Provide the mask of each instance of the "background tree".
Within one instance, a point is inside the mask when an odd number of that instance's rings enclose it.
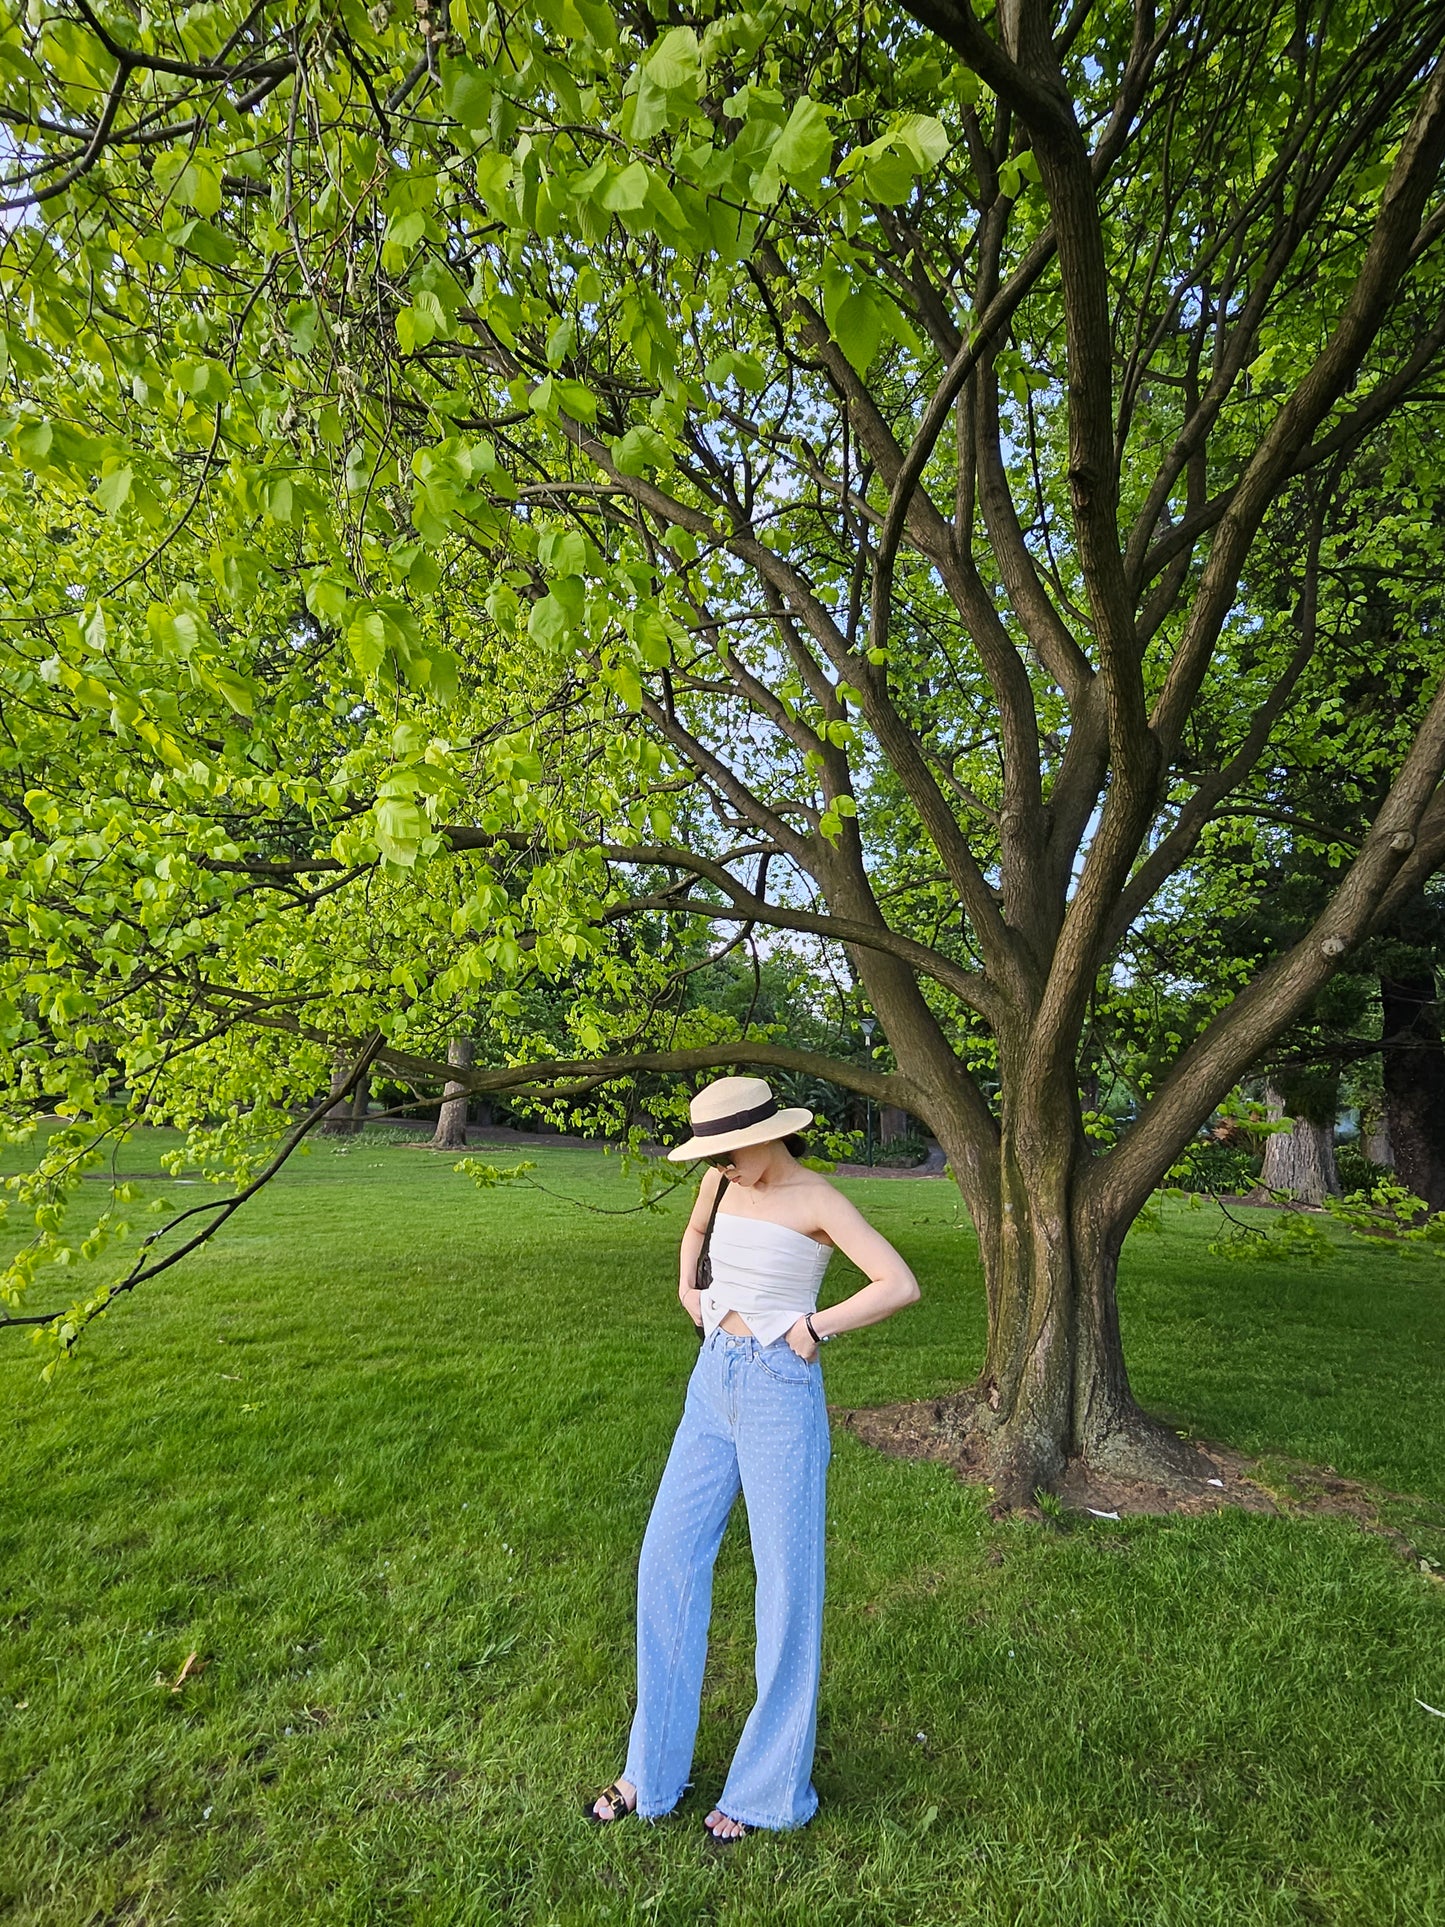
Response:
[[[465,1149],[467,1144],[467,1116],[469,1101],[469,1083],[463,1078],[452,1077],[445,1086],[431,1143],[437,1149]],[[447,1062],[454,1070],[469,1070],[474,1060],[473,1040],[467,1036],[456,1036],[449,1040],[447,1048]]]
[[[235,1101],[231,1159],[275,1127],[280,1063],[315,1082],[337,1042],[373,1036],[386,1073],[435,1079],[459,1009],[487,998],[472,1089],[618,1107],[619,1079],[751,1063],[825,1076],[924,1118],[944,1145],[980,1235],[990,1310],[986,1365],[951,1423],[980,1427],[1005,1498],[1054,1482],[1071,1454],[1114,1472],[1187,1477],[1191,1456],[1132,1399],[1119,1342],[1114,1266],[1134,1215],[1210,1110],[1445,856],[1445,691],[1423,674],[1383,800],[1308,931],[1246,980],[1226,974],[1116,1145],[1095,1153],[1081,1100],[1091,1008],[1149,907],[1194,889],[1199,842],[1296,703],[1318,645],[1318,542],[1300,543],[1293,634],[1254,635],[1240,599],[1249,559],[1327,501],[1395,420],[1427,398],[1445,336],[1439,256],[1445,21],[1433,4],[1372,13],[1264,5],[1009,7],[694,12],[665,24],[582,0],[393,18],[387,10],[216,7],[167,20],[78,4],[6,30],[4,111],[18,147],[2,273],[13,390],[4,565],[18,608],[6,664],[12,1013],[4,1033],[16,1118],[59,1096],[105,1130],[139,1113],[198,1121]],[[848,954],[897,1066],[880,1072],[679,1010],[672,932],[683,922],[787,931]],[[45,1213],[85,1134],[52,1147],[25,1189]],[[101,1085],[84,1051],[104,1034],[127,1087]],[[48,1218],[11,1280],[17,1290],[60,1235]],[[559,1022],[528,1025],[528,986],[546,982]]]
[[[1132,940],[1150,943],[1158,977],[1197,986],[1186,1025],[1204,1020],[1210,984],[1226,969],[1248,971],[1296,943],[1317,918],[1387,794],[1422,692],[1442,674],[1440,484],[1430,452],[1428,415],[1401,416],[1315,509],[1301,498],[1294,517],[1316,554],[1316,649],[1291,720],[1282,724],[1245,784],[1223,803],[1196,860],[1201,867],[1184,919],[1149,915]],[[1398,1117],[1409,1188],[1436,1207],[1445,1193],[1445,1115],[1435,1113],[1445,1062],[1438,1040],[1436,962],[1445,898],[1438,876],[1411,895],[1273,1044],[1265,1069],[1275,1112],[1295,1120],[1295,1131],[1266,1139],[1264,1182],[1316,1203],[1331,1188],[1332,1134],[1344,1089],[1367,1097],[1370,1118]],[[1299,590],[1293,545],[1276,541],[1254,557],[1242,588],[1259,635],[1292,633]]]

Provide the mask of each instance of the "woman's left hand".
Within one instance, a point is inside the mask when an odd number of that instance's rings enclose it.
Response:
[[[800,1317],[788,1331],[785,1336],[790,1348],[806,1362],[811,1363],[816,1358],[819,1346],[809,1333],[806,1319]]]

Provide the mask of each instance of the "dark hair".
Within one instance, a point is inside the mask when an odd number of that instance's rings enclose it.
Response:
[[[794,1132],[783,1139],[784,1148],[795,1158],[799,1158],[807,1154],[807,1143],[806,1138],[803,1134]]]

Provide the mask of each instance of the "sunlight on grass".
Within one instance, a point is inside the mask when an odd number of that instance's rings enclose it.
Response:
[[[740,1512],[723,1547],[694,1792],[677,1820],[592,1831],[577,1804],[619,1769],[630,1703],[631,1599],[637,1547],[696,1347],[673,1293],[685,1192],[656,1214],[605,1216],[527,1187],[480,1193],[426,1150],[366,1144],[298,1162],[206,1252],[98,1325],[78,1366],[46,1390],[23,1337],[0,1351],[6,1474],[0,1524],[0,1915],[25,1927],[112,1923],[639,1922],[1206,1924],[1445,1921],[1445,1725],[1416,1704],[1445,1705],[1445,1589],[1351,1526],[1239,1516],[1089,1525],[999,1524],[939,1466],[887,1461],[837,1434],[830,1492],[830,1563],[815,1825],[719,1854],[700,1835],[751,1694],[751,1573]],[[1315,1460],[1436,1502],[1445,1499],[1445,1285],[1351,1251],[1316,1273],[1233,1267],[1208,1257],[1203,1221],[1179,1210],[1126,1254],[1122,1315],[1139,1393],[1199,1435]],[[920,1273],[921,1306],[827,1351],[829,1398],[856,1405],[948,1390],[975,1371],[983,1332],[977,1254],[948,1184],[873,1181],[847,1187]],[[599,1154],[541,1146],[537,1176],[557,1192],[616,1212],[636,1196]],[[128,1148],[131,1169],[157,1171],[155,1140]],[[840,1259],[824,1296],[852,1288]],[[192,1650],[204,1669],[171,1691]]]

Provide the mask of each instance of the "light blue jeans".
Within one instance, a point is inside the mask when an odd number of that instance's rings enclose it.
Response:
[[[744,1493],[756,1578],[756,1695],[718,1804],[728,1816],[755,1828],[786,1829],[806,1825],[819,1805],[811,1774],[815,1740],[824,1581],[825,1480],[831,1444],[820,1366],[804,1362],[782,1339],[770,1345],[718,1329],[704,1342],[689,1382],[684,1409],[646,1530],[639,1563],[637,1636],[638,1694],[624,1776],[637,1787],[637,1813],[654,1818],[672,1810],[689,1784],[702,1688],[715,1557],[738,1490]]]

